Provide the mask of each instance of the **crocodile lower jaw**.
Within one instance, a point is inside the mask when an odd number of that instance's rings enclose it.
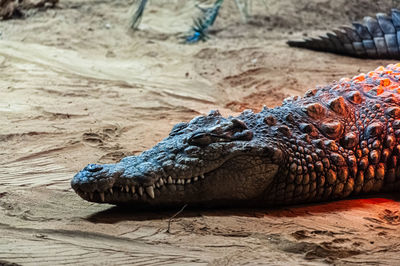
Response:
[[[148,200],[155,199],[156,195],[166,191],[160,191],[166,188],[172,192],[178,190],[180,191],[185,190],[185,186],[190,186],[205,178],[204,174],[190,178],[173,178],[170,176],[166,178],[159,178],[154,184],[149,186],[135,185],[134,184],[130,185],[117,185],[115,184],[111,187],[105,190],[101,191],[96,190],[91,192],[86,192],[79,189],[76,191],[79,196],[86,200],[94,202],[116,202],[120,200],[125,200],[129,199],[136,200]]]

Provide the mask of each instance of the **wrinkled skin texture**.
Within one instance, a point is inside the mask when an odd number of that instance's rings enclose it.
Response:
[[[354,22],[352,27],[345,26],[340,29],[334,29],[333,32],[317,38],[309,38],[303,41],[287,41],[289,46],[304,48],[325,52],[329,52],[363,58],[384,59],[400,59],[400,10],[396,9],[392,9],[391,16],[381,13],[376,14],[376,19],[368,16],[364,18],[362,23]]]
[[[381,67],[367,74],[361,74],[351,79],[344,79],[323,88],[308,91],[303,98],[293,97],[285,100],[282,106],[271,109],[264,108],[259,114],[246,110],[237,117],[224,118],[217,111],[213,111],[207,116],[198,117],[189,122],[175,125],[169,136],[152,148],[137,156],[126,157],[117,164],[96,165],[92,164],[87,166],[75,176],[71,182],[72,187],[83,199],[99,203],[103,202],[120,205],[165,207],[181,205],[186,203],[195,206],[260,206],[290,204],[338,199],[358,194],[382,191],[398,191],[400,187],[400,167],[397,163],[400,152],[400,96],[397,91],[399,87],[400,65],[390,65],[386,68]]]

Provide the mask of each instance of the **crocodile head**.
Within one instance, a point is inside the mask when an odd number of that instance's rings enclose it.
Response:
[[[284,157],[275,136],[268,134],[268,128],[261,113],[255,114],[250,111],[244,112],[236,118],[232,117],[225,118],[220,115],[218,111],[213,111],[207,116],[200,116],[187,123],[179,123],[174,126],[168,137],[152,148],[137,156],[130,156],[123,159],[118,163],[101,165],[91,164],[76,174],[71,183],[72,187],[83,199],[94,202],[122,205],[126,204],[140,206],[173,206],[179,204],[199,205],[204,206],[250,204],[264,197],[267,190],[278,170],[278,166]]]

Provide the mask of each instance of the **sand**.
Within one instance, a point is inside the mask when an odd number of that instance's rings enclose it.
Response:
[[[329,1],[325,0],[275,1],[267,0],[268,7],[264,7],[261,1],[254,1],[253,16],[249,23],[243,23],[232,1],[226,1],[208,42],[191,45],[180,44],[179,36],[187,30],[196,14],[195,1],[150,1],[138,33],[128,30],[130,1],[92,0],[61,0],[56,8],[28,10],[24,19],[0,21],[0,263],[11,262],[26,265],[115,265],[132,264],[143,265],[190,264],[229,265],[248,264],[299,265],[344,264],[397,265],[400,257],[400,199],[394,195],[376,195],[333,202],[271,209],[184,210],[171,224],[171,231],[167,232],[169,217],[179,210],[136,212],[84,201],[73,192],[69,183],[73,175],[88,163],[112,163],[127,155],[138,154],[164,138],[175,123],[208,113],[212,109],[219,109],[223,115],[234,115],[248,107],[258,112],[264,105],[275,107],[288,95],[303,95],[308,89],[394,62],[387,60],[364,60],[286,47],[285,41],[321,33],[330,28],[378,12],[388,12],[395,1]]]

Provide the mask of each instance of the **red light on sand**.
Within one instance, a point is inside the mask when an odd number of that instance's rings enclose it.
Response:
[[[292,206],[287,207],[283,209],[279,209],[270,211],[264,215],[270,216],[283,217],[289,217],[306,216],[311,214],[322,213],[326,213],[341,212],[350,211],[354,209],[374,209],[382,205],[387,206],[394,206],[398,209],[400,202],[389,198],[381,198],[375,197],[373,198],[367,198],[349,199],[330,202],[322,203],[317,203],[308,205]]]

